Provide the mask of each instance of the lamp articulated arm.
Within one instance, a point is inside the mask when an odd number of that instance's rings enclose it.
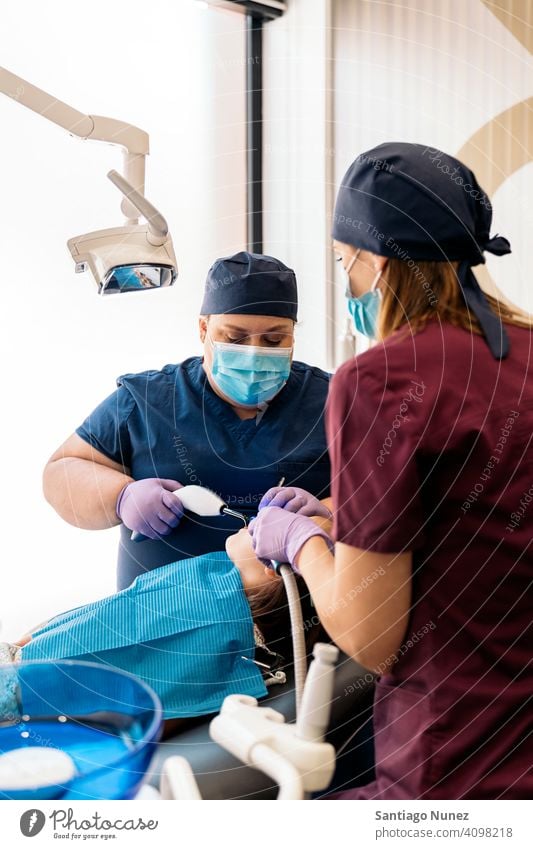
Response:
[[[128,182],[140,195],[144,195],[145,183],[145,158],[149,153],[149,135],[142,129],[115,119],[96,115],[86,115],[4,68],[0,67],[0,91],[43,117],[65,129],[71,134],[80,138],[101,141],[121,146],[124,150],[124,177]],[[126,218],[126,224],[134,225],[138,223],[138,209],[124,196],[120,207]]]

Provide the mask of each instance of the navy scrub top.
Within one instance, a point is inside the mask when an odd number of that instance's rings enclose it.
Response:
[[[200,357],[192,357],[179,364],[166,365],[163,369],[123,375],[117,379],[118,389],[102,402],[76,430],[77,434],[96,449],[125,467],[135,480],[157,477],[176,480],[183,484],[203,485],[217,492],[228,505],[249,517],[255,514],[263,494],[284,476],[286,485],[299,485],[322,499],[329,495],[330,471],[324,427],[324,411],[330,376],[321,370],[299,362],[293,362],[288,382],[263,413],[249,420],[240,420],[229,404],[216,395],[209,384]],[[118,590],[125,588],[141,573],[177,560],[223,549],[226,537],[243,526],[240,521],[229,516],[202,517],[186,512],[175,530],[161,539],[131,542],[129,530],[122,524],[118,558]]]

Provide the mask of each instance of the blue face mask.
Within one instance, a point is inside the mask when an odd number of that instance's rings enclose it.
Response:
[[[223,551],[162,566],[138,577],[130,587],[114,595],[61,614],[36,632],[30,642],[20,650],[20,660],[75,659],[109,664],[137,675],[155,690],[162,702],[165,718],[203,715],[218,711],[225,697],[232,693],[241,693],[260,698],[268,693],[261,674],[253,660],[255,648],[253,621],[239,571]]]
[[[358,250],[352,258],[347,269],[342,267],[343,276],[345,279],[345,292],[347,300],[348,310],[352,318],[354,326],[356,331],[372,339],[376,338],[377,332],[377,321],[379,312],[381,297],[380,291],[376,288],[381,276],[381,271],[377,274],[372,284],[371,290],[358,298],[354,298],[351,293],[351,288],[349,272],[351,268],[357,260],[360,250]]]
[[[370,338],[376,338],[377,326],[380,304],[380,298],[378,290],[374,290],[366,293],[362,296],[358,298],[348,297],[348,310],[352,318],[355,329],[360,333]]]
[[[212,376],[218,388],[230,399],[240,405],[253,407],[269,401],[277,395],[286,383],[290,374],[292,348],[269,348],[238,344],[213,342],[213,353]]]

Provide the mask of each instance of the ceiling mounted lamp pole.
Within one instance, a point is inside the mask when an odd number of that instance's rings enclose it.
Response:
[[[263,253],[263,67],[263,24],[280,16],[286,11],[287,3],[278,0],[207,0],[208,5],[245,14],[247,18],[245,38],[246,99],[247,203],[247,246],[249,251],[256,253]]]
[[[247,166],[247,234],[248,250],[253,253],[263,253],[263,98],[262,75],[263,51],[263,20],[253,15],[247,15],[246,26],[246,144]]]

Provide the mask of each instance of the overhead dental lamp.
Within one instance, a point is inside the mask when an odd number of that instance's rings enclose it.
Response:
[[[147,221],[147,225],[129,224],[121,227],[97,231],[69,239],[67,243],[75,264],[75,272],[91,271],[98,285],[100,295],[165,287],[173,284],[177,276],[175,255],[165,218],[123,177],[112,169],[107,176]]]
[[[122,146],[124,150],[124,177],[113,170],[107,175],[123,194],[121,209],[126,218],[124,226],[94,232],[69,239],[67,244],[74,260],[76,273],[91,270],[101,295],[162,288],[173,284],[177,276],[177,264],[165,217],[144,197],[145,158],[149,151],[149,135],[135,126],[110,118],[83,114],[9,71],[0,67],[0,91],[35,112],[64,128],[71,134],[84,139],[92,139]],[[139,216],[143,216],[147,223],[139,225]]]

